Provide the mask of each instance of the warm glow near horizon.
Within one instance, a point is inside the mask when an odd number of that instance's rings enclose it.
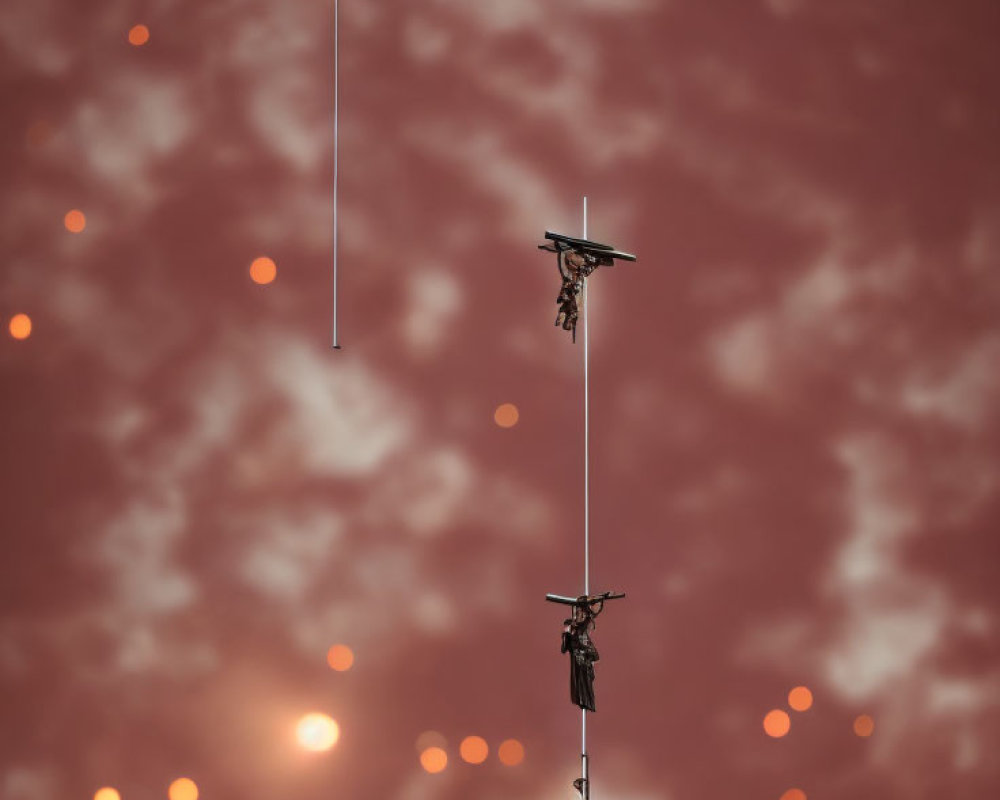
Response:
[[[514,766],[518,765],[524,760],[525,754],[525,749],[521,742],[515,739],[507,739],[502,742],[498,749],[498,759],[506,766]]]
[[[11,336],[16,339],[21,340],[28,338],[31,334],[32,324],[30,317],[26,314],[20,313],[12,317],[9,323],[9,331]]]
[[[197,800],[199,793],[198,788],[194,781],[184,776],[173,781],[170,785],[168,791],[169,800]]]
[[[504,403],[497,407],[494,414],[495,423],[500,427],[505,428],[510,428],[516,425],[519,419],[519,411],[516,405],[509,403]]]
[[[340,734],[339,725],[332,718],[325,714],[317,712],[313,712],[303,716],[296,725],[296,738],[302,747],[313,752],[320,752],[329,750],[338,742]]]
[[[94,800],[120,800],[120,795],[118,791],[111,787],[102,787],[95,792],[94,796]]]
[[[813,705],[813,696],[810,690],[804,686],[798,686],[789,691],[788,700],[789,705],[793,710],[801,712],[808,710]]]
[[[487,742],[481,737],[472,735],[463,739],[460,745],[460,754],[463,760],[471,764],[480,764],[484,762],[488,756],[489,748]]]
[[[327,654],[327,661],[329,666],[335,671],[342,672],[349,670],[352,666],[354,662],[354,655],[352,650],[345,645],[337,644],[330,647]]]
[[[773,709],[766,714],[763,721],[763,726],[766,733],[771,737],[778,738],[785,736],[790,731],[790,717],[785,711],[778,709]]]
[[[65,214],[64,219],[64,225],[67,230],[72,233],[80,233],[86,228],[86,218],[83,212],[78,209],[72,209]]]
[[[804,791],[798,788],[791,788],[782,794],[780,800],[807,800],[807,796]]]
[[[251,264],[250,269],[250,275],[253,281],[259,284],[264,285],[273,282],[276,276],[276,264],[273,259],[265,256],[257,257]]]
[[[438,773],[442,771],[446,768],[448,759],[447,754],[441,747],[429,747],[422,751],[420,755],[420,763],[424,770],[432,774]]]

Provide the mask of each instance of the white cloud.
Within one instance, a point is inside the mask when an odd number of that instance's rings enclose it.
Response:
[[[992,333],[984,337],[948,363],[936,365],[934,370],[921,365],[914,368],[902,389],[902,404],[909,412],[921,416],[937,417],[955,426],[973,433],[995,416],[1000,396],[1000,334]]]
[[[461,307],[462,295],[460,286],[451,274],[441,270],[416,268],[410,275],[408,287],[409,291],[409,306],[403,320],[403,334],[405,343],[413,353],[422,357],[430,356],[440,348],[449,333],[450,324]]]

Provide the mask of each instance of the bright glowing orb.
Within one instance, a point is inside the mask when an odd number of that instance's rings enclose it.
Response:
[[[438,773],[442,771],[446,768],[448,759],[447,754],[442,748],[436,747],[429,747],[420,754],[420,763],[424,770],[432,774]]]
[[[94,800],[120,800],[120,795],[118,791],[111,787],[103,787],[96,791],[94,795]]]
[[[790,716],[784,711],[779,709],[775,709],[768,712],[764,718],[763,725],[765,731],[770,737],[779,738],[784,736],[790,731]]]
[[[482,738],[478,736],[468,736],[460,743],[460,754],[463,760],[471,764],[481,764],[486,760],[489,750],[487,742]]]
[[[272,283],[276,276],[276,264],[273,259],[265,256],[257,257],[251,264],[250,269],[250,275],[253,281],[262,285]]]
[[[73,209],[65,214],[64,219],[65,228],[70,232],[75,233],[80,233],[86,228],[86,218],[83,212],[78,209]]]
[[[519,417],[519,411],[516,405],[509,403],[504,403],[497,407],[494,414],[495,423],[500,427],[505,428],[511,428],[517,424]]]
[[[807,800],[807,796],[804,791],[798,788],[791,788],[781,795],[780,800]]]
[[[170,785],[168,791],[169,800],[197,800],[199,793],[198,788],[194,781],[184,776],[173,781]]]
[[[23,340],[30,336],[32,328],[32,323],[30,317],[26,314],[20,313],[12,317],[9,323],[9,331],[11,336],[16,339]]]
[[[141,46],[149,42],[150,34],[148,27],[142,24],[137,24],[130,29],[128,33],[128,41],[134,46]]]
[[[788,700],[789,705],[793,710],[801,712],[808,710],[813,705],[813,697],[811,692],[806,686],[798,686],[789,691]]]
[[[337,743],[340,733],[339,727],[335,720],[325,714],[314,712],[302,717],[296,727],[296,736],[299,743],[303,748],[315,752],[320,752],[329,750]]]
[[[354,655],[351,649],[345,645],[337,644],[329,648],[327,655],[327,661],[329,666],[335,671],[342,672],[349,670],[354,662]]]

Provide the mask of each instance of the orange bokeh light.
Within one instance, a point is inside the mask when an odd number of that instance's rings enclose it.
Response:
[[[420,763],[424,770],[432,774],[438,773],[442,771],[446,768],[448,759],[446,752],[440,747],[432,746],[423,750],[420,755]]]
[[[354,662],[354,655],[352,650],[345,645],[337,644],[328,649],[327,658],[328,665],[335,671],[342,672],[349,670],[352,666]]]
[[[478,736],[468,736],[460,743],[460,754],[463,760],[471,764],[480,764],[484,762],[488,756],[489,748],[487,742],[482,738]]]
[[[22,340],[27,338],[31,335],[32,327],[32,323],[30,317],[26,314],[20,313],[12,317],[9,323],[9,331],[11,336],[16,339]]]
[[[798,788],[791,788],[782,794],[780,800],[807,800],[807,796],[804,791]]]
[[[511,403],[504,403],[497,407],[494,414],[494,419],[497,425],[503,428],[511,428],[517,424],[519,417],[519,412],[517,407]]]
[[[86,228],[86,218],[83,212],[78,209],[72,209],[65,214],[64,219],[65,228],[70,232],[75,233],[80,233]]]
[[[813,696],[810,690],[804,686],[797,686],[790,691],[788,695],[788,704],[793,710],[801,712],[808,710],[813,705]]]
[[[149,29],[144,25],[134,25],[129,29],[128,36],[128,43],[140,47],[149,41]]]
[[[785,736],[790,731],[790,717],[785,711],[778,709],[773,709],[766,714],[763,721],[763,726],[766,733],[771,737],[778,738]]]
[[[250,266],[250,275],[253,281],[259,284],[269,284],[276,278],[276,264],[270,257],[262,256],[255,259]]]
[[[320,752],[329,750],[338,742],[340,734],[339,725],[332,718],[325,714],[317,712],[313,712],[303,716],[296,725],[296,737],[299,743],[303,748],[313,752]]]
[[[94,800],[120,800],[120,795],[118,791],[111,787],[102,787],[95,792],[94,796]]]
[[[872,735],[875,723],[872,717],[866,714],[858,716],[854,721],[853,726],[854,733],[860,737],[868,737]]]
[[[524,760],[525,754],[525,748],[517,739],[507,739],[501,743],[498,749],[498,757],[502,764],[506,766],[515,766],[519,764]]]
[[[194,781],[184,776],[173,781],[170,785],[168,791],[169,800],[197,800],[199,793],[198,788]]]

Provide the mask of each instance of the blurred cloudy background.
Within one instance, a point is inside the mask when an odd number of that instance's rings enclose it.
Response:
[[[331,351],[332,17],[331,0],[6,0],[0,10],[2,516],[0,797],[9,800],[164,798],[175,779],[173,797],[382,800],[569,800],[578,764],[579,715],[568,699],[567,666],[558,649],[563,611],[541,598],[582,591],[582,347],[552,325],[559,283],[552,257],[534,250],[545,228],[579,233],[581,196],[590,196],[590,235],[639,254],[639,263],[600,271],[591,279],[592,588],[628,591],[598,622],[597,711],[590,727],[594,799],[992,798],[1000,789],[1000,666],[997,635],[1000,402],[1000,9],[994,1],[780,0],[425,0],[341,3],[340,328],[343,351]],[[334,748],[310,753],[296,739],[296,722],[321,711],[340,725]],[[475,734],[490,747],[484,764],[463,761],[459,743]],[[262,256],[277,265],[273,282],[255,283],[249,267]],[[785,735],[769,735],[762,723],[772,709],[789,714]],[[509,739],[523,746],[523,761],[503,764],[497,751]],[[449,756],[435,774],[420,762],[430,744]],[[331,645],[354,656],[349,669],[327,665]],[[810,689],[808,709],[789,708],[790,689]]]

